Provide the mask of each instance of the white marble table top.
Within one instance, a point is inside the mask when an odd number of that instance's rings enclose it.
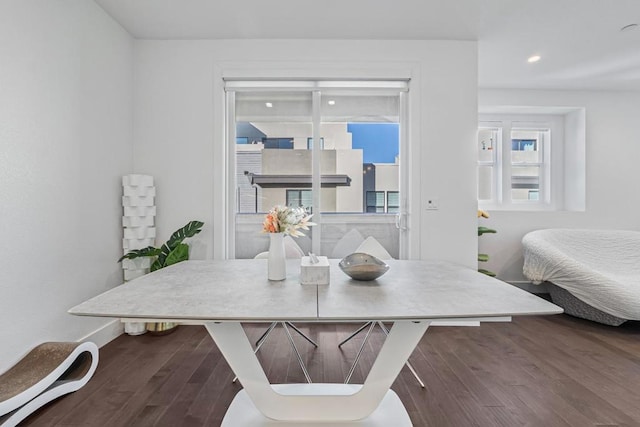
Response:
[[[204,320],[277,320],[285,318],[295,320],[317,320],[317,286],[300,285],[293,264],[289,264],[286,281],[267,281],[267,259],[249,260],[185,261],[142,276],[95,297],[69,310],[71,314],[122,318]]]
[[[353,281],[338,268],[337,261],[332,260],[330,286],[319,287],[318,297],[319,317],[326,320],[372,319],[380,320],[391,319],[428,319],[477,318],[539,314],[554,314],[561,313],[562,309],[547,301],[514,286],[452,263],[440,261],[422,261],[392,260],[384,261],[390,266],[389,271],[375,281]]]
[[[390,270],[377,280],[368,282],[353,281],[339,269],[337,260],[331,260],[331,285],[299,285],[299,260],[288,263],[286,280],[278,282],[267,281],[267,260],[250,260],[185,261],[138,278],[95,297],[69,310],[71,314],[106,317],[200,321],[263,321],[282,320],[305,321],[412,319],[459,319],[536,314],[561,314],[562,309],[540,298],[507,284],[455,264],[437,261],[413,261],[389,260]]]

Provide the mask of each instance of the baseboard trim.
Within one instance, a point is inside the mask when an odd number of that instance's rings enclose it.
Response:
[[[124,325],[119,319],[115,319],[110,321],[101,327],[90,333],[77,341],[82,342],[90,341],[96,344],[100,348],[107,344],[124,333]]]

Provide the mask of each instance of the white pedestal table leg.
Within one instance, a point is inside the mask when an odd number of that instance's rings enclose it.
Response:
[[[278,392],[270,385],[266,376],[254,353],[249,341],[239,322],[210,322],[205,325],[207,329],[231,367],[241,382],[247,394],[255,406],[264,416],[273,420],[305,422],[345,422],[365,419],[376,410],[419,341],[429,326],[429,322],[397,321],[390,332],[362,387],[358,389],[345,385],[331,384],[330,394],[323,394],[311,385],[297,385],[291,395],[286,393],[286,388],[278,387]]]

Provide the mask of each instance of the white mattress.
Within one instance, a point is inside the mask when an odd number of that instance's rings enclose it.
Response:
[[[565,289],[582,301],[602,311],[621,318],[631,320],[640,320],[640,232],[619,230],[553,229],[532,231],[523,237],[524,261],[523,274],[535,283],[547,281]]]

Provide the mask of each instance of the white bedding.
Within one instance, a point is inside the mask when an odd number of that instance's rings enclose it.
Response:
[[[548,281],[568,291],[582,301],[602,311],[626,320],[640,320],[640,232],[620,230],[552,229],[532,231],[523,237],[524,261],[523,274],[535,283]]]

